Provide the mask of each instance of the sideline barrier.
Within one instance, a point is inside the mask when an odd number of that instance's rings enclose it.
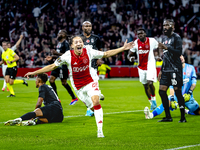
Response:
[[[139,77],[138,72],[138,70],[136,66],[109,66],[111,67],[110,76],[111,77]],[[17,77],[24,77],[24,76],[27,72],[31,72],[39,69],[42,67],[37,67],[39,68],[18,68]],[[3,77],[2,73],[2,69],[0,67],[0,77]],[[157,68],[157,76],[160,70],[160,68]],[[50,76],[50,72],[46,73]]]

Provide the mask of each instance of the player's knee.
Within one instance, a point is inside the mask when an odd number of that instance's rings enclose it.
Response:
[[[101,104],[99,102],[99,96],[97,95],[96,95],[92,96],[93,107],[94,106]]]

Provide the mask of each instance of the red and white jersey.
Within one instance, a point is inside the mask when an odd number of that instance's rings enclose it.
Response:
[[[156,64],[153,51],[154,49],[158,48],[158,43],[154,38],[150,38],[146,37],[146,41],[144,42],[142,42],[138,39],[137,38],[134,42],[135,46],[131,49],[130,50],[130,51],[135,52],[137,52],[138,60],[138,68],[142,69],[143,70],[147,70],[149,68],[156,68]]]
[[[78,90],[84,86],[94,81],[99,80],[97,79],[96,78],[96,74],[95,70],[91,67],[91,60],[94,59],[99,59],[103,57],[104,56],[104,52],[92,49],[91,47],[86,46],[83,50],[82,54],[79,56],[74,53],[74,50],[71,50],[66,52],[55,61],[54,63],[56,66],[60,66],[64,64],[66,64],[68,67],[71,84],[75,90]]]

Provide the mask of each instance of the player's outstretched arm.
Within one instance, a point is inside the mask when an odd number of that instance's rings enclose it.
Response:
[[[117,48],[119,49],[110,50],[106,52],[104,52],[104,54],[103,58],[104,58],[108,57],[113,56],[125,50],[129,50],[129,49],[133,48],[134,44],[134,42],[133,41],[128,43],[127,44],[127,40],[126,40],[123,47]]]
[[[18,47],[21,42],[23,38],[23,35],[20,35],[20,37],[16,44],[15,43],[16,47]]]
[[[30,72],[26,73],[24,77],[27,77],[28,80],[30,76],[32,76],[43,73],[51,71],[57,68],[57,67],[53,62],[53,64],[46,66],[40,69],[33,72]]]

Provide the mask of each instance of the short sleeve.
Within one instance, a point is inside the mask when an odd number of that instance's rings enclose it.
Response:
[[[14,52],[17,48],[16,45],[15,45],[11,48]]]
[[[103,57],[104,56],[104,52],[96,50],[95,50],[88,46],[85,46],[88,52],[92,59],[97,58],[95,59],[99,59]]]
[[[12,50],[10,50],[10,52],[11,56],[15,56],[17,54]]]
[[[154,49],[157,49],[158,47],[158,43],[153,37],[154,45]]]
[[[69,59],[71,55],[70,56],[70,51],[66,51],[68,52],[65,52],[62,56],[58,57],[54,63],[56,66],[60,66],[64,64],[69,64],[69,62],[67,62],[71,59]]]
[[[40,97],[44,99],[45,99],[45,88],[42,86],[40,86],[39,89],[39,96],[37,97]]]
[[[137,46],[138,48],[137,41],[136,39],[134,42],[134,45],[135,43],[134,47],[129,50],[134,53],[137,52]]]

